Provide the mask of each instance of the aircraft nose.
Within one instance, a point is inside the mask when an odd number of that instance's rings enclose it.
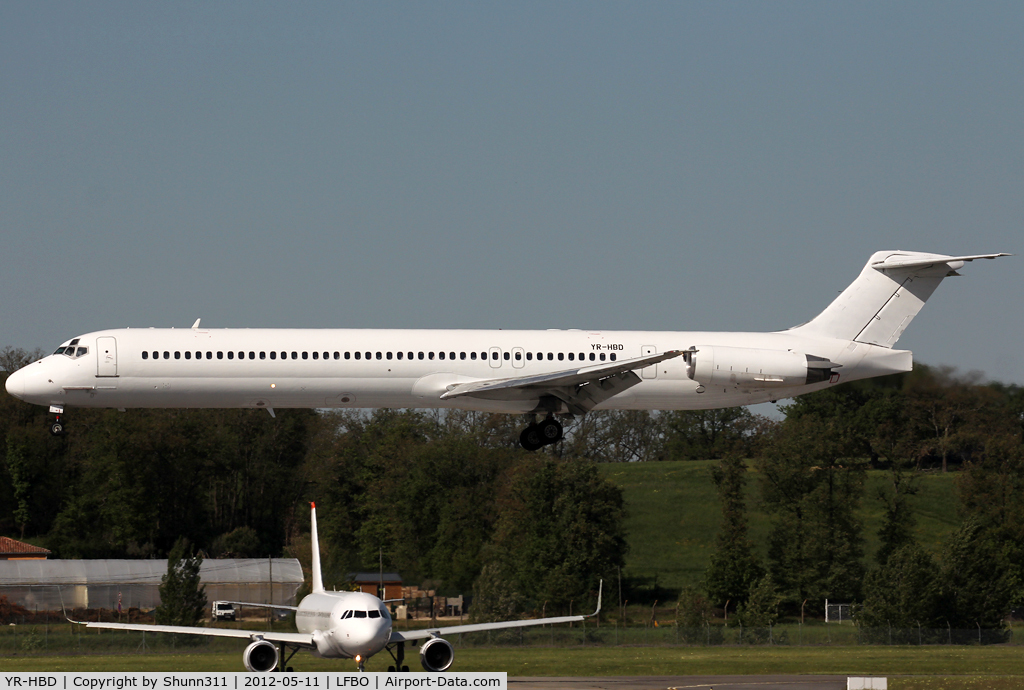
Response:
[[[25,375],[24,370],[19,370],[10,374],[7,379],[5,384],[6,392],[16,398],[23,399],[25,394]]]

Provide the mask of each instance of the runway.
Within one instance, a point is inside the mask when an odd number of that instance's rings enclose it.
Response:
[[[599,677],[512,677],[508,679],[509,690],[726,690],[847,690],[847,676],[823,675],[738,675],[734,676],[625,676]]]

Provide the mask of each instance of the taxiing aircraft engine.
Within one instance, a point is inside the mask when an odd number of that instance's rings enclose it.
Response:
[[[422,644],[420,651],[420,657],[421,663],[424,669],[430,672],[442,672],[447,670],[453,662],[454,652],[452,645],[444,639],[440,638],[431,638]]]
[[[269,672],[273,670],[277,667],[279,658],[277,646],[265,640],[256,640],[249,645],[244,651],[243,656],[243,661],[246,669],[251,672]]]
[[[774,350],[717,346],[698,346],[693,354],[688,354],[686,371],[689,378],[707,387],[718,386],[753,389],[795,387],[828,381],[841,365],[832,362],[825,358],[787,350]]]

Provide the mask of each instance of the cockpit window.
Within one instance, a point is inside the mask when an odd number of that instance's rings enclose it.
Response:
[[[366,618],[367,616],[367,612],[365,611],[356,610],[355,612],[354,610],[354,617],[357,618]]]
[[[74,347],[79,341],[79,339],[75,339],[67,346],[60,346],[54,353],[54,355],[60,355],[62,354],[70,358],[75,358],[80,357],[88,353],[88,347]]]
[[[352,612],[350,609],[349,611],[345,611],[339,618],[343,620],[351,617],[352,616]]]
[[[55,355],[59,355],[64,353],[66,348],[62,346],[57,349],[53,354]]]
[[[80,357],[88,353],[88,348],[86,347],[78,347],[75,355],[76,357]]]
[[[368,612],[368,617],[371,618],[380,618],[380,611],[378,610],[371,610],[369,611]]]

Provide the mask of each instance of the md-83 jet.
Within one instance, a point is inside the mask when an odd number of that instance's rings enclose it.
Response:
[[[425,628],[417,630],[395,631],[388,607],[379,597],[363,592],[327,591],[322,582],[315,504],[311,504],[312,590],[296,607],[236,602],[245,606],[291,610],[295,613],[296,633],[222,628],[70,621],[90,628],[141,631],[237,638],[251,641],[243,653],[243,664],[249,672],[267,672],[284,669],[297,651],[305,649],[322,658],[355,659],[359,671],[363,671],[366,660],[382,651],[388,651],[396,662],[388,671],[409,671],[403,664],[406,642],[420,643],[420,661],[424,669],[431,672],[447,671],[454,661],[454,648],[443,636],[484,631],[578,622],[597,615],[601,607],[601,585],[599,585],[596,611],[592,614]]]
[[[563,422],[593,410],[686,410],[724,408],[788,398],[845,382],[912,370],[912,352],[893,349],[896,342],[942,280],[970,261],[1008,256],[1002,253],[956,256],[906,251],[884,251],[873,254],[856,279],[816,317],[801,325],[775,332],[543,330],[211,329],[194,326],[180,329],[132,328],[92,332],[67,340],[52,354],[13,373],[5,382],[8,393],[28,402],[49,406],[57,416],[50,431],[63,433],[62,416],[68,408],[262,408],[271,411],[282,408],[451,408],[527,415],[527,423],[520,436],[521,446],[532,451],[563,438]]]

